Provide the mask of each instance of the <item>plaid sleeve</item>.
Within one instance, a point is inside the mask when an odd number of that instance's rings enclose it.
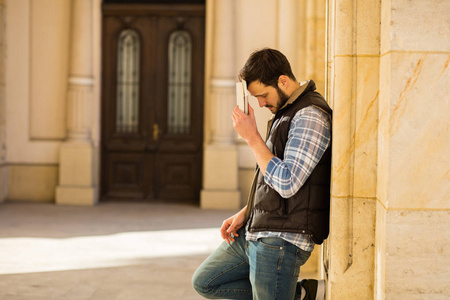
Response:
[[[284,198],[289,198],[296,194],[303,185],[318,163],[330,143],[331,133],[331,123],[326,113],[313,106],[309,106],[297,112],[292,121],[284,154],[284,161],[276,157],[271,159],[266,169],[265,176],[265,182],[276,191]]]

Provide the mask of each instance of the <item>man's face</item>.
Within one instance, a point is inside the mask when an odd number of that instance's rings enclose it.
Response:
[[[277,86],[276,88],[272,86],[268,86],[264,84],[259,81],[254,81],[248,86],[248,90],[252,96],[256,97],[258,101],[260,107],[267,107],[274,115],[285,103],[289,97]]]

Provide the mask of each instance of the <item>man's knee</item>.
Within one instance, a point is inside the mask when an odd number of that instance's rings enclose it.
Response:
[[[197,270],[194,274],[192,278],[192,285],[195,291],[202,296],[206,298],[209,298],[208,295],[210,291],[207,286],[207,283],[199,270]]]

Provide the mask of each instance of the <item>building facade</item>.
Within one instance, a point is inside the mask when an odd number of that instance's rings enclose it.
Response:
[[[262,47],[276,48],[286,54],[298,79],[313,79],[333,109],[333,163],[331,197],[331,232],[323,247],[315,251],[321,275],[327,279],[327,299],[445,299],[450,297],[450,230],[450,138],[449,106],[450,58],[450,2],[445,0],[328,0],[265,0],[139,1],[137,9],[120,1],[81,0],[0,0],[0,201],[31,201],[73,205],[93,205],[107,198],[139,198],[167,201],[182,194],[182,201],[208,208],[240,208],[245,203],[255,164],[250,149],[233,132],[230,115],[234,105],[237,74],[251,52]],[[172,120],[170,108],[160,103],[127,110],[109,110],[116,104],[120,106],[122,94],[108,91],[118,91],[121,82],[131,80],[138,90],[130,89],[130,99],[155,99],[160,96],[171,104],[170,71],[181,67],[170,62],[167,46],[178,57],[202,57],[182,65],[191,70],[192,77],[172,79],[193,87],[186,103],[191,103],[189,116],[174,110]],[[264,136],[269,112],[257,108],[256,112],[259,130]],[[137,68],[119,73],[122,54],[125,61]],[[114,125],[111,136],[107,132],[109,118],[129,127]],[[170,48],[171,41],[188,41],[184,46]],[[109,45],[108,31],[116,42]],[[251,99],[251,106],[257,107],[256,99]],[[144,75],[135,78],[136,70]],[[126,111],[120,119],[118,111]]]

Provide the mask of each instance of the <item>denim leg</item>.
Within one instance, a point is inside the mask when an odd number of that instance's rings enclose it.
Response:
[[[193,287],[199,294],[206,298],[213,299],[252,299],[252,291],[249,279],[249,267],[246,252],[247,243],[245,239],[245,231],[243,228],[238,231],[239,236],[230,245],[224,242],[202,263],[194,274],[192,280]]]
[[[305,263],[310,256],[310,253],[304,251],[280,238],[262,238],[257,241],[249,241],[248,253],[250,268],[250,279],[253,289],[253,299],[260,300],[265,300],[269,299],[274,300],[289,300],[294,299],[295,295],[296,287],[301,265]]]

